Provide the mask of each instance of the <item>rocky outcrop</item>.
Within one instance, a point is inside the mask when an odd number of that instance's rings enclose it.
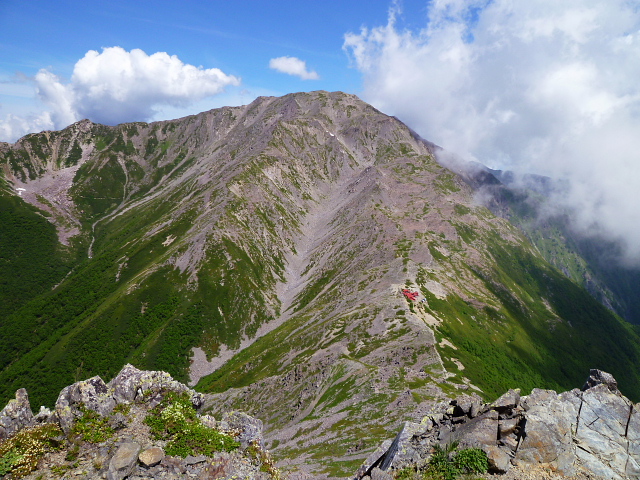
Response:
[[[394,440],[385,442],[365,462],[356,474],[356,479],[373,477],[373,472],[378,470],[387,471],[400,469],[410,465],[420,467],[427,464],[434,445],[445,445],[457,440],[461,448],[475,447],[483,449],[488,457],[491,471],[504,474],[515,465],[521,468],[545,467],[562,475],[571,476],[587,471],[590,478],[601,478],[610,480],[640,479],[640,415],[635,405],[618,391],[616,381],[610,374],[592,369],[589,378],[581,390],[577,389],[559,394],[550,390],[534,389],[530,395],[521,398],[519,390],[511,390],[492,403],[483,405],[478,397],[466,397],[440,404],[419,423],[406,422]]]
[[[165,372],[142,371],[127,364],[116,377],[107,384],[99,376],[75,383],[63,389],[60,393],[53,412],[43,409],[36,417],[32,413],[26,391],[22,388],[0,413],[0,465],[8,478],[56,478],[66,474],[80,478],[114,480],[152,478],[222,478],[241,478],[263,480],[280,477],[264,447],[261,421],[241,412],[228,412],[218,422],[213,416],[194,413],[202,406],[204,396],[175,381]],[[175,440],[152,434],[147,418],[152,417],[167,419],[171,422],[184,415],[195,415],[198,428],[212,430],[226,438],[215,437],[218,442],[235,442],[234,446],[206,455],[187,453],[189,439],[184,443],[182,455],[166,453],[168,445]],[[28,468],[22,460],[25,456],[20,449],[25,443],[20,435],[39,442],[37,448],[38,456]],[[167,403],[169,398],[185,398],[184,404]],[[193,413],[185,413],[185,408]]]
[[[33,424],[34,417],[29,405],[28,395],[25,389],[19,389],[16,393],[15,398],[8,403],[0,413],[0,440],[8,438],[14,435],[18,431],[23,428]]]

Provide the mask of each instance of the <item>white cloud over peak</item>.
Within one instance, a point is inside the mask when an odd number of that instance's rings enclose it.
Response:
[[[421,29],[411,30],[400,26],[401,12],[392,8],[386,25],[347,34],[343,46],[363,76],[363,98],[377,107],[404,120],[426,138],[470,160],[476,160],[493,167],[518,169],[570,180],[571,189],[565,193],[563,201],[576,210],[576,222],[586,230],[599,224],[599,229],[625,241],[630,256],[640,259],[640,204],[636,198],[640,189],[640,48],[640,5],[639,1],[555,0],[436,0],[429,3],[427,21]]]
[[[295,57],[285,56],[271,59],[269,63],[269,68],[287,74],[299,77],[303,80],[316,80],[320,78],[316,72],[307,70],[306,62]]]
[[[82,118],[87,118],[98,123],[113,124],[131,121],[142,121],[151,119],[158,107],[165,105],[183,107],[201,99],[221,93],[227,85],[240,85],[240,79],[215,68],[206,69],[183,63],[177,56],[159,52],[149,55],[139,49],[127,51],[119,47],[107,47],[100,53],[91,49],[75,65],[70,81],[66,83],[48,69],[41,69],[35,76],[36,91],[38,96],[51,110],[33,118],[20,118],[10,115],[0,125],[0,133],[4,138],[13,139],[22,134],[40,129],[44,117],[49,117],[49,123],[45,128],[62,128]]]
[[[54,127],[50,112],[42,112],[40,115],[20,116],[12,114],[7,114],[4,120],[0,121],[0,141],[13,141],[23,136],[28,133],[33,132],[53,129]]]

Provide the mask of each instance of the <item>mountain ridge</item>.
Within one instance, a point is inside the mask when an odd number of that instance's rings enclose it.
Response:
[[[50,219],[80,232],[59,248],[76,258],[64,275],[2,320],[0,327],[0,377],[3,398],[24,385],[37,401],[50,402],[50,392],[88,374],[114,375],[126,361],[144,369],[162,369],[184,383],[193,371],[193,347],[200,351],[197,389],[211,393],[213,411],[240,407],[265,420],[265,433],[274,455],[306,461],[315,473],[332,476],[352,470],[382,431],[391,432],[400,418],[418,417],[434,403],[458,392],[474,391],[489,397],[512,387],[571,388],[591,366],[612,372],[630,397],[640,396],[637,368],[640,352],[639,335],[548,264],[520,231],[475,201],[474,183],[441,166],[435,158],[435,146],[417,137],[408,127],[352,96],[338,92],[313,92],[258,99],[245,107],[227,107],[173,121],[108,127],[81,122],[64,131],[39,134],[0,148],[3,194],[18,203],[29,200],[53,211]],[[73,183],[49,194],[42,179],[53,181],[61,168]],[[25,386],[35,371],[47,382]],[[417,293],[417,303],[402,295],[403,288]],[[322,446],[315,456],[307,454],[313,445]]]

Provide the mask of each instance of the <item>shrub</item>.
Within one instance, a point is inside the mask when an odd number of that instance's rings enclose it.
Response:
[[[150,411],[145,420],[155,438],[168,440],[165,451],[168,455],[183,457],[200,454],[209,456],[218,451],[231,451],[236,449],[241,445],[230,436],[202,424],[186,394],[177,394],[170,392],[160,404]]]
[[[454,452],[458,445],[457,441],[449,444],[444,448],[439,445],[435,445],[433,453],[429,461],[427,472],[433,478],[445,480],[454,480],[460,473],[454,464],[451,458],[451,453]]]
[[[260,466],[260,470],[270,475],[273,480],[282,480],[282,476],[279,470],[276,468],[275,463],[268,451],[262,448],[258,443],[254,441],[249,446],[247,449],[247,454],[258,462]]]
[[[487,454],[482,450],[478,448],[470,448],[468,449],[463,449],[455,454],[452,460],[454,465],[461,473],[470,474],[484,473],[488,471],[489,465]]]
[[[427,466],[422,469],[411,466],[395,472],[394,478],[398,480],[455,480],[461,477],[468,478],[467,475],[479,474],[486,473],[489,467],[487,456],[485,452],[478,448],[474,448],[464,449],[457,451],[458,442],[453,442],[443,447],[439,445],[435,445]]]
[[[32,472],[36,468],[38,461],[45,453],[54,449],[59,445],[55,438],[63,433],[56,424],[46,424],[20,430],[15,436],[0,442],[0,476],[11,474],[12,478],[17,479],[25,476]]]
[[[109,426],[107,419],[96,412],[88,409],[81,405],[79,408],[83,415],[77,419],[72,428],[69,434],[73,437],[80,437],[82,440],[93,443],[98,443],[103,442],[112,437],[114,433],[113,428]]]

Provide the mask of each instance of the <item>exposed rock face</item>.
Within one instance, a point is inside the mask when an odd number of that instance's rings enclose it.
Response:
[[[53,442],[60,450],[52,449],[39,460],[37,469],[25,478],[57,478],[64,472],[73,469],[70,475],[89,479],[114,480],[152,478],[233,478],[263,480],[279,478],[279,474],[270,463],[270,458],[264,447],[261,421],[241,412],[229,412],[218,422],[210,415],[199,417],[201,425],[232,437],[241,445],[238,450],[214,452],[211,456],[199,455],[188,455],[184,458],[166,455],[167,440],[152,438],[149,427],[144,422],[151,409],[160,404],[169,392],[187,395],[196,411],[202,404],[204,396],[175,381],[166,372],[141,371],[127,364],[108,385],[99,376],[75,383],[61,390],[53,413],[44,408],[35,418],[31,410],[26,390],[21,389],[0,413],[0,459],[5,460],[5,465],[20,455],[8,442],[23,429],[40,425],[59,426],[60,430],[55,429]],[[98,440],[88,440],[73,427],[83,421],[86,430],[88,413],[99,422],[97,429],[109,429],[113,433]],[[4,459],[7,444],[10,455]]]
[[[0,413],[0,440],[13,436],[19,430],[32,424],[35,419],[29,405],[28,395],[25,389],[19,389],[16,393],[15,399],[10,401]]]
[[[110,414],[116,403],[107,386],[101,378],[96,376],[87,380],[74,383],[73,385],[66,387],[61,391],[55,406],[56,414],[61,427],[64,432],[67,434],[73,425],[75,418],[82,416],[82,412],[77,408],[81,405],[88,409],[92,410],[103,416]]]
[[[529,396],[521,397],[519,391],[511,390],[491,404],[482,405],[476,410],[470,407],[476,400],[468,397],[440,405],[419,424],[407,422],[392,442],[388,441],[372,454],[358,471],[356,478],[373,477],[374,470],[400,469],[411,464],[422,466],[428,462],[433,445],[458,441],[462,448],[479,447],[487,453],[491,470],[498,473],[506,473],[514,464],[524,468],[542,466],[567,476],[588,472],[593,477],[608,479],[640,479],[640,415],[634,405],[617,390],[617,383],[610,374],[592,369],[583,390],[576,389],[559,394],[549,390],[534,389]]]
[[[151,402],[157,401],[158,396],[167,391],[172,391],[178,393],[189,393],[191,397],[191,401],[195,408],[199,408],[203,403],[204,399],[203,395],[192,390],[183,384],[174,380],[168,373],[160,371],[141,371],[131,365],[126,365],[114,379],[109,382],[108,386],[113,392],[114,399],[119,403],[135,401],[140,396],[147,396]]]
[[[610,374],[596,369],[591,369],[589,378],[586,381],[581,390],[586,390],[600,384],[604,384],[614,393],[618,392],[617,382],[614,377]]]
[[[262,435],[262,431],[263,425],[261,420],[252,417],[242,412],[238,412],[234,411],[224,415],[219,425],[223,430],[230,431],[234,431],[236,430],[240,432],[237,438],[243,448],[247,448],[249,445],[254,444],[264,447],[264,441]]]

